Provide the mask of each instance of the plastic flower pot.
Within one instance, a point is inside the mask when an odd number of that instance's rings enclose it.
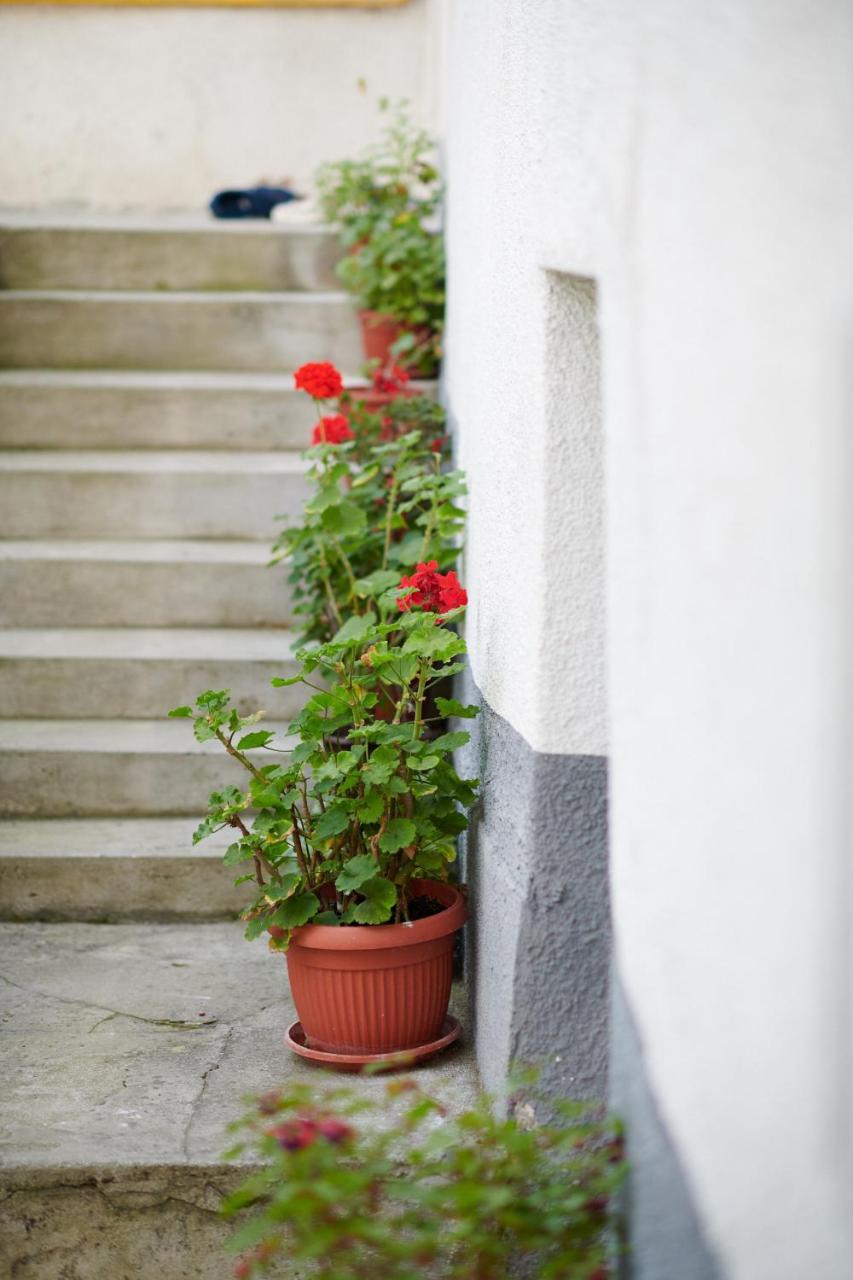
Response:
[[[454,937],[468,916],[463,894],[454,885],[428,880],[412,881],[412,897],[423,895],[441,903],[444,909],[432,916],[402,924],[348,926],[305,925],[293,932],[286,958],[291,989],[306,1047],[324,1054],[375,1056],[410,1050],[416,1052],[440,1040],[445,1027],[452,977]]]
[[[357,401],[361,404],[370,412],[375,412],[396,400],[403,398],[414,398],[424,393],[417,387],[407,386],[391,392],[379,391],[369,386],[362,387],[349,387],[349,393],[353,400]]]
[[[392,349],[395,342],[405,334],[410,333],[414,336],[418,346],[428,344],[433,334],[428,326],[407,327],[386,314],[369,310],[360,310],[359,315],[365,360],[379,360],[381,368],[394,362],[405,366],[413,364],[412,353],[403,358],[394,356]]]

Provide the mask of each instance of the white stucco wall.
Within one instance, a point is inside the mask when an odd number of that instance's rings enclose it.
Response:
[[[853,1013],[849,996],[853,902],[849,812],[851,673],[851,390],[853,175],[853,9],[843,0],[729,0],[687,7],[672,0],[545,0],[533,6],[510,0],[446,2],[450,286],[447,391],[473,496],[466,562],[473,672],[487,700],[540,752],[599,751],[606,736],[572,713],[598,640],[579,626],[573,643],[542,643],[571,605],[558,583],[576,583],[586,552],[575,537],[553,538],[551,513],[574,498],[548,441],[548,268],[596,280],[601,332],[607,489],[609,734],[612,765],[612,881],[617,962],[646,1050],[649,1074],[710,1238],[733,1280],[848,1278],[853,1250],[849,1191],[853,1166]]]
[[[377,98],[409,99],[418,118],[428,118],[431,74],[430,0],[412,0],[402,7],[383,10],[216,9],[0,6],[0,206],[84,205],[105,208],[197,208],[221,187],[253,185],[260,179],[289,176],[304,190],[319,162],[352,154],[377,135]]]

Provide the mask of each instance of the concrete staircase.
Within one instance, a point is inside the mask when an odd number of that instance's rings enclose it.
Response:
[[[193,849],[189,838],[209,789],[236,776],[218,751],[195,745],[186,723],[167,721],[164,712],[208,687],[232,687],[244,708],[267,707],[273,720],[286,721],[297,705],[293,690],[271,690],[270,677],[291,670],[288,596],[283,572],[265,568],[276,515],[298,512],[303,496],[301,449],[311,420],[310,403],[292,389],[291,369],[303,360],[327,358],[354,372],[361,360],[351,308],[333,286],[333,246],[323,232],[253,225],[219,226],[196,220],[34,219],[0,218],[0,866],[0,971],[5,1013],[0,1272],[22,1280],[212,1280],[229,1274],[216,1207],[235,1174],[219,1160],[242,1095],[310,1070],[287,1057],[280,1036],[293,1015],[280,960],[244,940],[233,917],[239,902],[216,839]],[[463,1101],[475,1087],[472,1062],[459,1051],[427,1069],[430,1087]]]

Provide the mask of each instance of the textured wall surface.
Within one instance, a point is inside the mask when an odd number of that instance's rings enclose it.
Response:
[[[480,802],[467,841],[465,870],[473,904],[467,957],[481,1073],[485,1087],[499,1093],[509,1067],[533,1063],[542,1065],[541,1085],[558,1096],[595,1100],[607,1096],[607,1026],[610,938],[607,868],[607,761],[599,756],[547,755],[533,751],[513,727],[489,708],[473,685],[463,694],[483,707],[461,761],[467,773],[483,780]]]
[[[643,1070],[666,1143],[640,1143],[634,1171],[637,1238],[650,1247],[642,1218],[662,1162],[682,1180],[684,1196],[671,1196],[671,1223],[656,1221],[655,1259],[679,1260],[688,1205],[722,1271],[737,1280],[798,1280],[809,1274],[846,1279],[853,1254],[853,1013],[849,996],[853,926],[849,786],[851,759],[850,496],[853,174],[853,10],[845,0],[723,0],[712,6],[577,0],[446,3],[450,290],[446,392],[471,486],[467,566],[473,675],[491,709],[542,754],[610,755],[610,851],[615,963],[644,1054]],[[556,532],[560,494],[568,512],[586,482],[554,449],[553,396],[575,397],[572,365],[551,360],[555,277],[594,280],[600,338],[607,508],[607,713],[597,743],[587,716],[572,718],[598,639],[569,619],[579,571],[577,537]],[[518,832],[507,815],[502,831],[476,849],[482,879],[500,871]],[[624,1036],[613,1043],[620,1074],[638,1052]],[[517,786],[511,764],[498,770],[504,788]],[[587,346],[564,336],[564,352]],[[566,325],[579,322],[563,299]]]
[[[319,162],[353,154],[377,134],[377,98],[408,98],[421,119],[427,116],[431,65],[430,0],[415,0],[391,10],[217,10],[168,8],[0,7],[0,206],[80,205],[107,208],[194,208],[203,205],[215,189],[289,176],[304,190]]]

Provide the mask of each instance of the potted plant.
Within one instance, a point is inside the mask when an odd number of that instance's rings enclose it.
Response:
[[[458,1024],[447,1018],[454,937],[466,917],[464,896],[450,881],[458,834],[468,825],[464,812],[476,797],[476,781],[459,777],[451,753],[469,739],[464,731],[429,737],[428,693],[433,686],[462,668],[466,644],[455,628],[468,599],[452,569],[444,574],[430,561],[389,587],[385,572],[358,583],[363,610],[347,618],[331,640],[299,651],[300,674],[272,681],[274,685],[304,684],[311,696],[287,729],[297,743],[275,745],[274,733],[259,726],[262,713],[242,718],[230,705],[228,691],[209,691],[169,714],[193,718],[197,740],[217,739],[249,775],[246,790],[231,786],[213,794],[194,843],[227,826],[237,835],[224,857],[227,865],[251,868],[237,881],[254,880],[257,896],[244,914],[247,938],[270,932],[273,947],[285,951],[298,1022],[289,1029],[288,1042],[296,1052],[345,1069],[404,1051],[423,1058],[459,1036]],[[478,708],[438,698],[437,714],[471,718]],[[257,763],[250,750],[270,752],[270,764]]]
[[[432,560],[451,568],[456,560],[465,515],[459,503],[465,491],[462,473],[445,468],[444,412],[430,397],[394,394],[407,386],[405,373],[383,375],[379,384],[388,399],[379,413],[349,395],[338,370],[328,362],[303,365],[295,374],[296,385],[314,399],[317,417],[308,454],[311,494],[300,521],[287,526],[273,547],[273,563],[287,561],[302,642],[330,640],[347,618],[371,608],[371,590],[398,585],[403,568]]]
[[[502,1117],[489,1099],[455,1116],[439,1101],[421,1092],[412,1080],[396,1078],[387,1084],[384,1098],[370,1102],[350,1091],[293,1085],[263,1094],[234,1128],[241,1140],[227,1155],[251,1159],[255,1169],[222,1208],[226,1218],[243,1218],[231,1241],[235,1280],[255,1280],[286,1265],[312,1280],[355,1280],[363,1276],[388,1280],[499,1280],[519,1275],[538,1280],[607,1280],[619,1251],[614,1201],[626,1173],[619,1125],[589,1117],[595,1110],[579,1103],[556,1103],[560,1124],[532,1124],[529,1098]]]
[[[438,225],[441,194],[439,173],[433,160],[434,144],[427,134],[411,125],[404,105],[399,105],[379,144],[359,159],[326,164],[316,177],[325,220],[337,227],[345,253],[337,269],[343,284],[357,298],[366,358],[387,366],[393,360],[431,376],[438,362],[444,313],[444,248]]]

